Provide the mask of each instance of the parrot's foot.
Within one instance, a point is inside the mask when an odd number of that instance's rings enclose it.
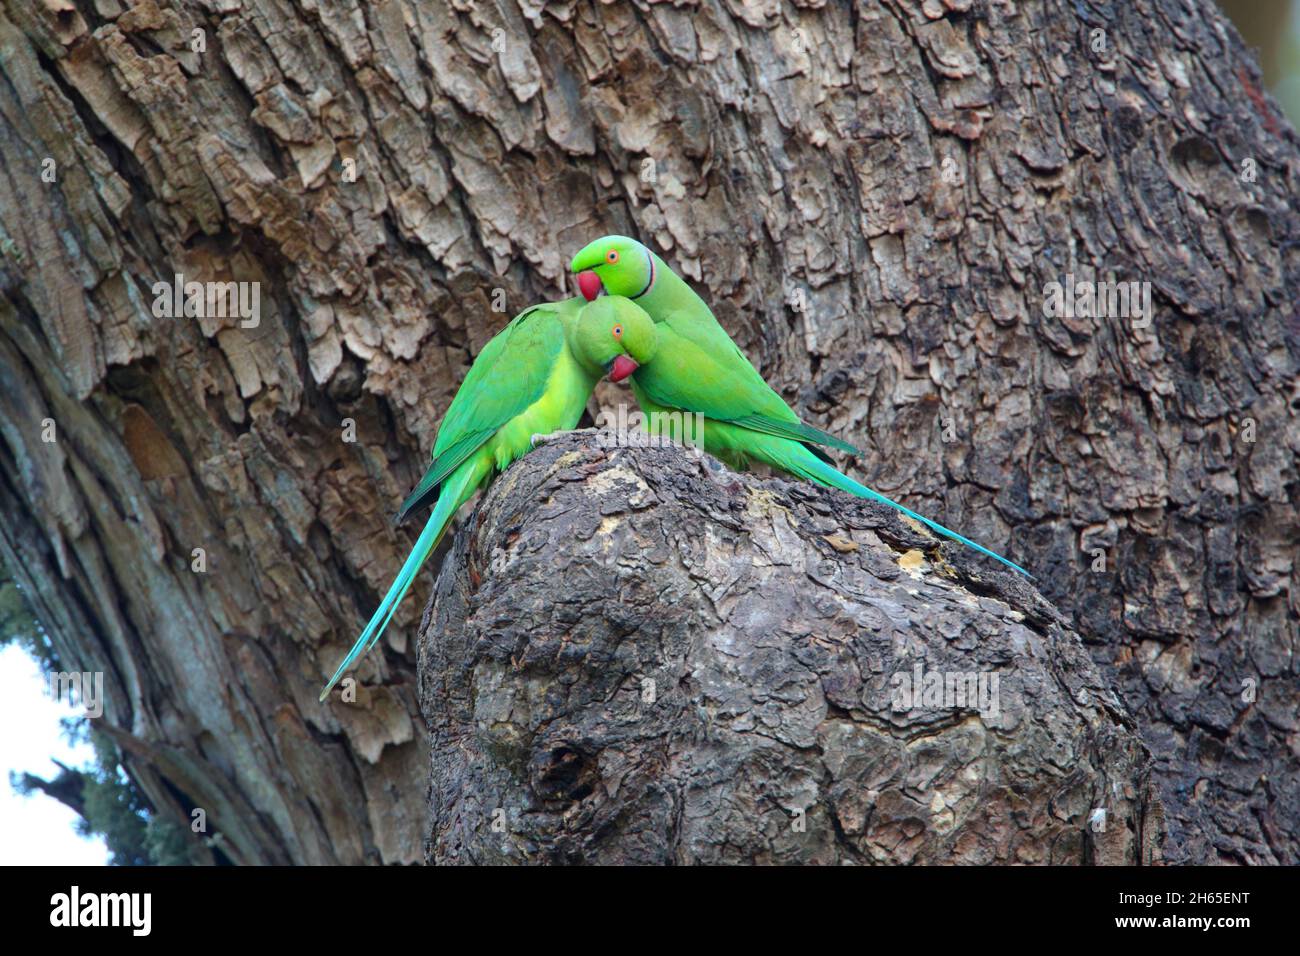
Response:
[[[552,442],[565,435],[593,433],[597,430],[594,428],[586,428],[584,429],[560,430],[546,434],[533,434],[530,440],[531,446],[535,448],[540,445]]]

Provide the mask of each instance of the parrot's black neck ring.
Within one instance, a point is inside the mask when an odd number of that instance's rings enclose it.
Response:
[[[633,300],[637,299],[649,292],[653,286],[656,278],[654,258],[647,248],[647,258],[650,268],[650,273],[648,281],[644,288],[635,295],[630,297]]]

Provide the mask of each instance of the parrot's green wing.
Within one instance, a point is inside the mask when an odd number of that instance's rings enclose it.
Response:
[[[807,443],[828,445],[853,455],[861,454],[856,447],[826,432],[800,422],[777,421],[762,415],[755,414],[729,419],[734,423],[749,428],[754,431]],[[816,447],[810,447],[811,451],[824,460],[831,460]]]
[[[436,496],[443,481],[492,435],[496,428],[476,431],[464,436],[450,448],[433,460],[422,479],[404,501],[394,520],[399,523],[404,520],[409,513],[425,504]]]
[[[860,452],[853,446],[821,430],[802,423],[794,411],[768,385],[717,323],[701,323],[685,312],[677,312],[657,324],[659,347],[654,360],[637,372],[637,384],[656,404],[701,413],[716,420],[731,422],[762,433],[806,443],[824,444],[856,455]]]
[[[395,520],[401,521],[407,514],[435,497],[442,482],[501,427],[542,397],[565,342],[563,317],[574,311],[580,299],[534,306],[517,316],[504,330],[488,342],[473,363],[445,415],[434,446],[431,465],[420,482],[403,503]]]

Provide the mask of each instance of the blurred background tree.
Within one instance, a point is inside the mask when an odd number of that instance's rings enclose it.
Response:
[[[1221,6],[1237,27],[1246,43],[1256,49],[1266,85],[1277,98],[1294,125],[1300,114],[1300,0],[1219,0]]]

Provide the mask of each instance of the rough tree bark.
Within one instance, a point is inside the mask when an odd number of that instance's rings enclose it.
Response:
[[[119,740],[128,770],[164,814],[204,807],[232,861],[415,861],[422,857],[426,757],[409,646],[421,601],[412,599],[361,671],[365,705],[315,704],[315,691],[369,613],[412,540],[386,519],[420,471],[438,420],[470,358],[515,310],[561,292],[566,253],[603,231],[645,236],[710,300],[723,323],[800,413],[866,448],[857,475],[1030,566],[1117,686],[1154,753],[1174,861],[1300,862],[1300,686],[1296,683],[1297,417],[1297,138],[1263,92],[1252,59],[1210,1],[647,2],[211,0],[0,0],[0,376],[2,548],[67,667],[107,674],[106,726]],[[1043,315],[1044,283],[1108,275],[1154,285],[1153,324]],[[179,272],[188,279],[260,281],[262,321],[153,317],[151,287]],[[206,550],[207,572],[191,571],[193,548]]]
[[[489,491],[448,557],[418,639],[420,701],[432,734],[429,863],[1148,863],[1159,859],[1162,813],[1133,720],[1059,613],[1018,575],[984,569],[960,548],[908,527],[893,510],[811,487],[732,474],[714,460],[675,449],[600,449],[591,434],[570,436],[530,455]]]

